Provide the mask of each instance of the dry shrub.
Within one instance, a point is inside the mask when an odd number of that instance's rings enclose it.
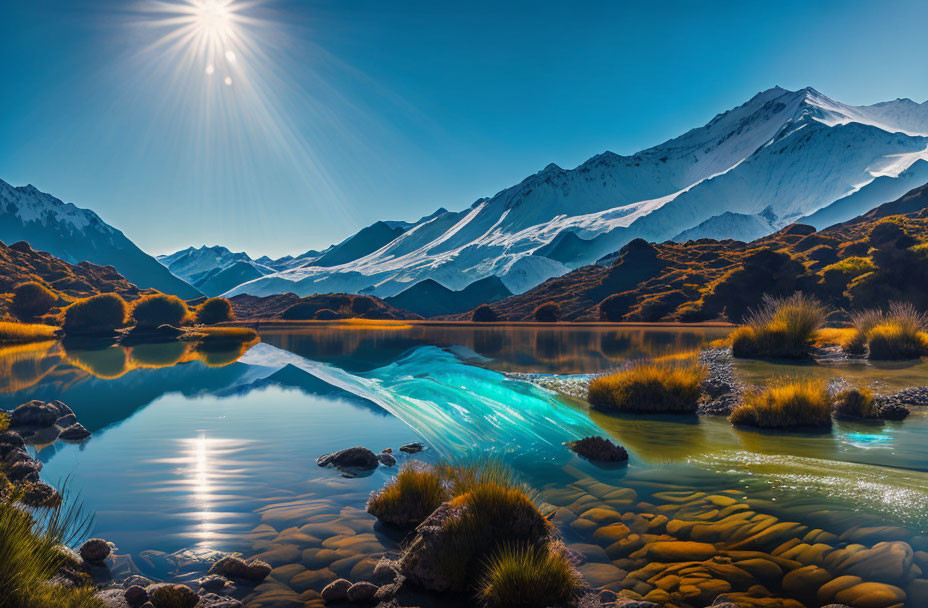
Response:
[[[46,313],[54,306],[58,299],[58,295],[40,283],[34,281],[30,281],[18,285],[14,288],[11,309],[21,319],[26,320],[33,319]]]
[[[384,522],[400,527],[408,528],[415,527],[423,521],[443,502],[448,498],[448,492],[438,471],[432,467],[417,467],[405,465],[396,477],[390,481],[379,491],[371,495],[367,505],[368,512]]]
[[[823,326],[828,312],[827,308],[816,299],[799,292],[784,298],[764,297],[762,306],[749,313],[744,324],[733,332],[731,336],[732,347],[734,356],[741,357],[802,358],[808,356],[817,331]]]
[[[732,411],[729,420],[734,424],[766,428],[831,427],[831,402],[824,382],[817,380],[794,380],[786,378],[776,381],[766,388],[746,393],[743,402]]]
[[[558,304],[553,302],[547,302],[535,308],[532,314],[534,320],[540,322],[557,322],[560,317],[560,308]]]
[[[705,369],[697,365],[687,365],[653,364],[643,363],[619,372],[595,378],[591,381],[588,391],[588,400],[593,407],[606,411],[610,410],[645,413],[692,413],[696,411],[701,393],[701,384],[705,376]]]
[[[0,322],[0,344],[21,344],[55,339],[57,328],[49,325],[6,322]]]
[[[179,326],[185,321],[189,313],[185,302],[176,296],[158,293],[144,296],[133,304],[131,316],[139,328],[154,328],[164,325]]]
[[[100,294],[77,300],[65,309],[63,327],[67,334],[111,334],[117,329],[125,325],[128,313],[128,307],[123,299],[118,294],[110,293],[108,294]]]
[[[863,388],[843,390],[835,396],[834,407],[834,413],[836,417],[845,418],[854,418],[875,419],[880,417],[879,410],[874,401],[872,391],[865,387]]]
[[[211,325],[234,320],[235,318],[230,301],[225,298],[215,297],[205,300],[197,309],[195,319],[198,324]]]
[[[473,311],[472,318],[472,322],[481,323],[489,323],[498,321],[498,317],[495,311],[487,304],[482,304]]]
[[[487,560],[483,574],[478,583],[477,597],[491,607],[538,608],[568,605],[575,599],[583,581],[568,559],[561,547],[548,545],[540,547],[523,544],[507,544],[500,548]]]
[[[878,309],[871,309],[858,312],[851,316],[856,335],[845,347],[846,352],[857,353],[868,352],[869,359],[892,360],[918,358],[928,352],[928,336],[924,333],[928,323],[928,316],[918,310],[910,303],[894,302],[889,305],[889,310],[885,312]]]

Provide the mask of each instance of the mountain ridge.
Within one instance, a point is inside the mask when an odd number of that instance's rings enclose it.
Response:
[[[928,105],[902,100],[854,107],[834,100],[809,87],[795,92],[776,87],[755,94],[748,102],[715,116],[709,123],[628,157],[605,151],[569,170],[553,164],[492,196],[480,198],[462,211],[431,214],[374,252],[348,263],[322,268],[310,262],[251,281],[227,292],[261,294],[288,291],[304,294],[331,291],[365,292],[384,297],[394,296],[411,283],[430,278],[456,291],[477,279],[497,275],[512,293],[524,292],[548,278],[565,273],[615,251],[635,238],[662,242],[727,212],[750,216],[770,208],[775,219],[772,231],[871,186],[883,197],[901,196],[912,183],[894,180],[928,156]]]
[[[34,249],[43,251],[72,264],[87,261],[97,265],[115,267],[121,275],[141,288],[152,288],[187,299],[197,298],[203,294],[171,273],[154,258],[143,251],[120,231],[105,222],[92,210],[80,208],[41,191],[31,185],[14,187],[0,179],[0,240],[6,242],[27,241]]]

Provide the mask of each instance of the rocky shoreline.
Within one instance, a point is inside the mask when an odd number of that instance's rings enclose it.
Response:
[[[70,587],[92,585],[97,589],[96,598],[107,608],[239,608],[244,605],[241,600],[268,576],[272,567],[259,560],[243,561],[239,556],[211,553],[205,556],[197,556],[186,552],[172,556],[161,554],[161,560],[173,561],[187,571],[185,582],[166,582],[142,576],[130,556],[117,554],[115,544],[100,538],[87,539],[76,552],[63,544],[59,549],[64,558],[62,567],[50,583]],[[58,490],[39,479],[42,462],[28,454],[27,445],[47,444],[57,440],[80,442],[89,438],[92,434],[79,423],[73,410],[61,401],[42,402],[35,400],[23,404],[9,412],[0,412],[8,422],[8,428],[0,433],[0,483],[0,500],[17,502],[25,509],[40,510],[59,507],[63,499]],[[150,552],[155,558],[159,552]]]

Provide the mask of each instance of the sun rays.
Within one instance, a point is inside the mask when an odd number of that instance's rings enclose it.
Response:
[[[330,172],[325,160],[344,141],[357,140],[351,125],[341,126],[332,116],[333,99],[340,99],[338,88],[321,76],[339,63],[312,42],[311,37],[297,25],[283,21],[265,0],[141,0],[129,14],[137,51],[131,68],[137,85],[149,93],[145,103],[154,105],[170,127],[149,137],[167,138],[194,163],[201,198],[213,202],[220,223],[242,215],[256,218],[252,230],[264,230],[264,198],[271,172],[257,170],[256,159],[294,177],[294,194],[304,204],[315,205],[336,223],[345,212],[345,197]],[[249,201],[237,209],[229,209],[227,201],[232,193]]]

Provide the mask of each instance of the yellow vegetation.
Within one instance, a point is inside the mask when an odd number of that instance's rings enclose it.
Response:
[[[690,413],[696,410],[701,393],[701,383],[705,376],[705,369],[695,365],[681,365],[677,366],[648,364],[638,364],[626,370],[592,379],[588,391],[588,400],[593,407],[603,410],[613,410],[631,412],[647,412],[654,413],[667,412]]]
[[[857,335],[857,331],[853,328],[836,328],[827,327],[817,330],[812,344],[817,347],[822,347],[830,345],[837,345],[846,349],[849,345],[853,343]]]
[[[879,418],[879,410],[875,404],[872,391],[865,387],[857,389],[850,389],[842,391],[836,395],[835,400],[834,412],[836,416],[847,418],[859,418],[872,419]]]
[[[730,336],[734,357],[745,357],[803,358],[807,357],[817,331],[824,323],[827,313],[826,308],[816,299],[798,292],[786,298],[775,298],[765,297],[761,308],[751,312],[744,325],[734,330]]]
[[[111,334],[117,329],[125,325],[128,312],[128,308],[122,297],[117,294],[111,293],[109,294],[101,294],[77,300],[65,309],[63,327],[67,334]]]
[[[478,584],[478,598],[489,606],[504,607],[538,608],[569,605],[578,593],[582,580],[560,547],[520,545],[508,544],[497,550],[487,562],[484,573]]]
[[[763,428],[826,427],[831,426],[831,404],[825,384],[822,380],[794,380],[787,378],[776,381],[766,388],[747,393],[742,403],[733,410],[729,418],[733,424],[753,426]]]
[[[144,296],[133,303],[131,316],[138,327],[147,328],[155,328],[165,324],[175,326],[179,326],[188,318],[189,312],[184,301],[176,296],[157,293]]]
[[[43,341],[47,341],[55,339],[58,328],[53,326],[41,324],[32,324],[9,322],[0,322],[0,344],[22,344]]]
[[[448,492],[437,469],[430,467],[416,467],[405,465],[397,476],[390,481],[378,492],[372,495],[367,504],[367,511],[382,521],[401,527],[414,527],[426,519],[448,496]]]
[[[869,358],[885,360],[918,358],[928,352],[928,335],[924,331],[928,325],[928,317],[909,303],[893,302],[886,312],[876,309],[861,311],[852,316],[855,334],[853,338],[844,345],[846,352],[861,353],[867,348]]]

